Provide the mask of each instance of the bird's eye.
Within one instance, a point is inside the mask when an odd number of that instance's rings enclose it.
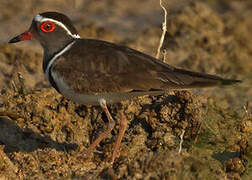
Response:
[[[55,24],[51,22],[45,22],[41,24],[40,28],[42,31],[47,33],[50,32],[54,31],[55,27]]]

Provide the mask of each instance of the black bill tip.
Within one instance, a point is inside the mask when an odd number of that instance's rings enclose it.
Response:
[[[20,41],[20,40],[19,36],[17,36],[15,37],[8,41],[10,42],[7,43],[15,43]]]

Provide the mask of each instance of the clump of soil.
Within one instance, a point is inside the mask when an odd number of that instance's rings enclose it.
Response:
[[[53,174],[57,177],[69,177],[74,173],[77,177],[82,176],[89,172],[99,164],[103,164],[108,161],[111,156],[113,149],[112,143],[114,141],[119,128],[118,124],[110,137],[101,143],[96,152],[87,160],[82,160],[78,158],[80,152],[86,149],[104,127],[107,120],[105,115],[99,107],[88,107],[75,104],[65,99],[54,90],[43,89],[25,94],[13,91],[7,91],[2,94],[1,123],[1,128],[5,133],[0,135],[3,143],[5,146],[3,151],[8,154],[15,167],[23,170],[18,172],[19,176],[29,177],[33,174],[38,177],[43,174],[43,177],[49,177]],[[125,109],[126,116],[129,124],[128,129],[121,147],[120,157],[115,164],[120,169],[121,163],[139,159],[145,160],[141,158],[143,153],[161,153],[165,150],[169,150],[178,151],[179,138],[177,136],[181,134],[182,130],[186,130],[185,139],[195,139],[199,133],[201,122],[199,104],[196,99],[191,93],[184,91],[166,96],[152,97],[147,97],[124,102],[122,107],[113,104],[110,108],[113,115],[118,120],[117,109],[121,108]],[[83,164],[87,163],[91,165],[83,169]],[[59,167],[65,164],[68,168],[59,169]],[[32,169],[28,168],[32,165]]]
[[[47,82],[46,84],[44,77],[42,69],[41,71],[42,63],[42,55],[36,52],[24,50],[7,44],[1,44],[0,47],[0,76],[1,82],[0,87],[3,88],[9,88],[15,86],[15,82],[19,79],[27,79],[23,81],[24,84],[24,88],[29,89],[36,87],[40,88],[41,87],[46,86]]]

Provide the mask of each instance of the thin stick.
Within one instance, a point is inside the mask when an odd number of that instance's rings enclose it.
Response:
[[[185,131],[186,130],[182,130],[182,132],[180,136],[180,142],[178,154],[180,154],[182,150],[183,139]]]
[[[246,105],[243,106],[243,107],[245,111],[246,116],[249,120],[251,116],[250,104],[248,100],[246,104]]]
[[[163,45],[164,40],[166,32],[167,32],[167,14],[168,14],[166,9],[165,8],[162,3],[162,0],[160,0],[160,5],[161,7],[164,11],[164,21],[162,25],[162,29],[163,33],[162,31],[162,36],[161,36],[159,45],[156,56],[157,59],[160,59],[160,52]],[[164,62],[164,59],[163,60]]]

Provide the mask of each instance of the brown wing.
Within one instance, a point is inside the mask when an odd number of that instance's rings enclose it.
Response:
[[[225,84],[230,84],[236,82],[236,80],[226,80],[216,76],[192,72],[174,68],[138,51],[125,47],[102,41],[85,39],[81,39],[76,42],[69,51],[68,51],[58,60],[56,62],[52,68],[63,77],[66,83],[77,92],[84,92],[92,94],[97,93],[106,93],[137,91],[167,90],[172,89],[182,89],[198,87],[204,87]]]

